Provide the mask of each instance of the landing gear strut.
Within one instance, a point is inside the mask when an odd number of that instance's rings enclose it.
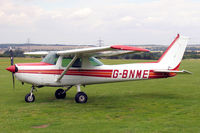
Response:
[[[33,92],[35,89],[35,87],[33,85],[32,88],[30,92],[31,93],[28,93],[25,97],[25,101],[28,103],[34,102],[35,101],[35,97],[33,93]]]
[[[81,92],[81,90],[80,85],[75,86],[77,87],[77,94],[75,96],[75,101],[78,103],[86,103],[88,98],[86,94],[83,92]]]

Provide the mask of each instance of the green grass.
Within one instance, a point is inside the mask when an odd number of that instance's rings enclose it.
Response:
[[[19,133],[40,132],[48,132],[86,133],[129,133],[140,132],[169,133],[186,132],[184,133],[200,132],[200,64],[200,60],[184,60],[182,64],[186,70],[192,71],[193,75],[179,75],[172,78],[141,81],[122,82],[87,86],[81,89],[86,92],[89,98],[87,104],[79,104],[75,103],[74,98],[77,90],[73,87],[67,94],[67,98],[63,100],[58,100],[54,97],[54,93],[57,88],[46,87],[38,89],[38,92],[35,92],[36,100],[34,103],[29,104],[24,102],[24,97],[30,90],[30,85],[25,84],[23,87],[20,82],[16,81],[16,89],[12,89],[11,74],[4,69],[9,66],[9,58],[0,58],[0,132],[4,133],[15,132]],[[123,63],[144,62],[137,60],[101,60],[106,64],[118,64]],[[16,58],[15,62],[38,62],[40,59]],[[44,128],[33,128],[42,125],[44,125]]]

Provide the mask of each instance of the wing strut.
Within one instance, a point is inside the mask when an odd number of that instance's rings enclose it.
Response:
[[[71,61],[67,66],[62,73],[58,78],[56,81],[57,82],[59,82],[63,77],[72,65],[76,60],[78,58],[76,54]]]

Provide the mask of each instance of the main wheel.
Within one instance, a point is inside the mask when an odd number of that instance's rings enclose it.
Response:
[[[55,97],[58,99],[64,99],[66,96],[66,92],[62,89],[57,89],[55,93]]]
[[[30,93],[25,96],[25,101],[29,103],[30,103],[35,101],[35,97],[33,93],[31,97],[31,93]]]
[[[86,94],[83,92],[78,92],[75,97],[75,101],[78,103],[86,103],[88,98]]]

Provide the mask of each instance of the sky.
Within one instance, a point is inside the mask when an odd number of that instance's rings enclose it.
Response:
[[[182,35],[190,37],[190,44],[200,44],[200,0],[131,0],[58,0],[0,0],[0,43],[26,43],[29,37],[31,43],[48,43],[52,44],[56,43],[61,44],[98,44],[97,40],[101,39],[104,41],[104,45],[121,44],[163,44],[167,45],[172,42],[178,33]]]

